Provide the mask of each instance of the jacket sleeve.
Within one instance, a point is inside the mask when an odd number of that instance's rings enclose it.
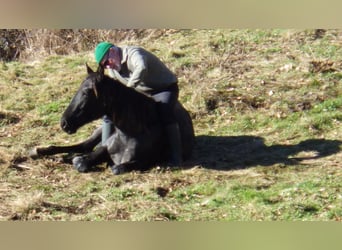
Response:
[[[128,81],[123,77],[120,74],[120,73],[113,69],[109,69],[109,73],[110,77],[114,79],[119,81],[120,82],[125,85],[128,85]]]
[[[127,85],[129,87],[135,87],[137,86],[139,82],[143,82],[146,74],[147,72],[147,66],[145,58],[145,56],[137,50],[131,55],[129,60],[131,65],[131,70],[132,72]]]

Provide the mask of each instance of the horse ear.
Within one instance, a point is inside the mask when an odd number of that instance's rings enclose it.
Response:
[[[86,62],[87,73],[90,74],[95,72],[90,68],[88,64]]]
[[[104,67],[101,65],[99,65],[97,69],[97,82],[101,82],[103,80],[104,74]]]
[[[104,67],[103,66],[99,64],[98,68],[97,69],[97,73],[102,76],[104,75]]]
[[[101,83],[102,83],[104,75],[104,67],[101,65],[99,65],[96,72],[96,78],[95,82],[92,83],[92,87],[94,91],[96,97],[98,97],[98,88]]]

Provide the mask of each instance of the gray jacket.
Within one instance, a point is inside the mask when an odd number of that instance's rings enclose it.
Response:
[[[146,92],[162,90],[177,82],[178,81],[176,75],[169,70],[163,62],[162,62],[153,54],[140,47],[134,46],[121,46],[122,52],[122,62],[121,60],[122,68],[120,73],[113,69],[109,69],[109,75],[129,87],[134,87],[139,91]]]

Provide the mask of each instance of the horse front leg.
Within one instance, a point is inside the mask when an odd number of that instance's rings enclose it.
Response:
[[[92,151],[96,145],[100,143],[101,139],[102,131],[102,127],[98,127],[93,133],[86,141],[74,145],[66,146],[55,146],[41,147],[37,147],[29,151],[29,156],[34,159],[44,156],[53,155],[63,153],[87,153]]]
[[[114,175],[118,175],[135,170],[143,170],[144,163],[144,159],[140,159],[141,157],[137,157],[137,140],[135,139],[130,139],[126,141],[125,140],[125,145],[124,150],[121,150],[117,152],[113,153],[109,150],[111,157],[113,160],[113,164],[109,165]],[[138,161],[137,158],[139,158],[139,159]]]
[[[82,173],[88,172],[92,170],[98,165],[102,163],[106,162],[110,165],[114,164],[113,163],[107,150],[107,146],[99,146],[96,150],[88,154],[82,156],[78,156],[74,157],[72,161],[74,168],[78,171]]]

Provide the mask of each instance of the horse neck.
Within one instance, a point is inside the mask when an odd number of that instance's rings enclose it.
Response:
[[[119,128],[124,132],[130,134],[137,134],[141,133],[145,130],[151,125],[159,121],[157,114],[156,104],[153,99],[147,96],[112,79],[108,80],[108,84],[106,84],[107,88],[105,92],[107,97],[105,102],[106,112],[107,115],[112,118],[114,125]]]

